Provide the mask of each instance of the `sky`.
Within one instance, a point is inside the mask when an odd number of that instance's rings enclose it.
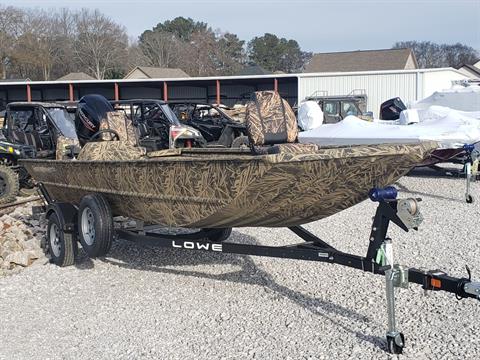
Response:
[[[80,0],[46,1],[0,0],[0,4],[31,8],[52,9],[66,7],[71,9],[96,8],[117,22],[123,24],[132,38],[137,37],[146,29],[150,29],[160,22],[181,16],[208,23],[212,28],[237,34],[240,38],[247,41],[256,36],[260,36],[267,32],[273,33],[280,37],[297,40],[303,51],[321,52],[344,51],[389,48],[397,41],[415,40],[420,41],[425,40],[441,43],[452,43],[461,42],[480,50],[480,0],[316,0],[276,0],[231,0],[189,1],[181,0],[171,1],[129,0]]]

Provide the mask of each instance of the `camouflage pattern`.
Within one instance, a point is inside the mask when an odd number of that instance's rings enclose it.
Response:
[[[87,161],[122,160],[138,160],[146,155],[146,149],[141,147],[136,147],[125,141],[102,141],[100,142],[90,142],[84,145],[77,157],[77,160]]]
[[[135,130],[131,122],[126,115],[123,110],[117,110],[113,111],[107,112],[107,118],[101,120],[99,130],[103,130],[110,129],[114,131],[119,135],[119,140],[127,142],[133,145],[137,145],[137,138]],[[105,133],[100,135],[99,139],[105,141],[114,140],[114,136],[110,133]]]
[[[75,146],[79,146],[79,142],[78,139],[76,139],[68,138],[62,135],[61,135],[57,137],[56,152],[56,160],[61,160],[70,158],[69,155],[72,152],[66,147],[74,145]]]
[[[267,147],[256,147],[254,151],[258,154],[276,154],[283,153],[298,154],[302,154],[311,153],[317,151],[319,145],[313,144],[308,144],[291,143],[287,144],[278,144],[273,146]]]
[[[121,109],[116,111],[111,111],[107,113],[107,121],[110,128],[118,133],[121,141],[126,141],[133,145],[137,144],[137,139],[135,131],[133,126],[131,122],[126,115]]]
[[[262,91],[253,93],[253,100],[247,104],[246,111],[246,123],[247,131],[249,135],[250,143],[256,146],[267,145],[277,143],[292,143],[296,141],[298,133],[297,121],[294,113],[287,101],[283,100],[277,92],[273,91]],[[274,134],[277,135],[282,135],[280,139],[276,138],[274,142],[269,137]]]
[[[180,148],[176,148],[172,149],[164,149],[155,151],[151,151],[146,154],[147,158],[163,157],[170,156],[178,156],[182,154],[182,149]]]
[[[354,205],[367,198],[369,190],[373,187],[383,187],[393,183],[429,155],[438,146],[436,142],[327,148],[321,148],[311,153],[283,153],[267,155],[254,155],[240,152],[234,153],[218,150],[193,149],[183,150],[177,155],[149,158],[142,156],[136,160],[119,160],[119,158],[133,156],[126,149],[112,157],[103,155],[101,160],[92,160],[97,152],[107,152],[106,147],[123,147],[122,142],[93,143],[91,151],[84,151],[81,159],[72,161],[34,160],[25,160],[21,162],[36,181],[43,182],[54,200],[78,204],[83,196],[93,193],[99,193],[105,196],[112,208],[113,214],[121,215],[158,225],[198,228],[207,227],[211,228],[255,226],[283,227],[303,224],[329,216]]]

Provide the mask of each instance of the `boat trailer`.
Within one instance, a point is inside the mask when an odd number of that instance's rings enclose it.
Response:
[[[436,159],[440,162],[448,162],[455,164],[462,165],[462,170],[454,170],[440,167],[436,164],[430,165],[429,168],[444,176],[451,176],[459,178],[461,177],[465,177],[465,201],[468,203],[474,203],[474,198],[471,192],[471,183],[480,179],[480,171],[479,167],[480,157],[480,149],[476,148],[477,143],[472,144],[465,144],[462,149],[463,151],[461,156],[453,158],[447,161],[444,159],[431,154],[432,158]]]
[[[444,291],[455,294],[458,300],[466,298],[480,299],[480,282],[472,282],[470,270],[467,265],[468,278],[451,277],[441,270],[425,270],[403,266],[395,263],[393,255],[393,240],[387,237],[388,228],[391,222],[407,232],[411,229],[417,230],[423,219],[419,209],[419,198],[397,199],[397,190],[393,186],[380,189],[372,189],[369,195],[370,199],[378,204],[371,229],[367,254],[360,256],[339,251],[301,226],[294,226],[288,228],[302,239],[301,243],[283,246],[252,245],[226,242],[219,238],[212,240],[212,233],[220,231],[219,229],[204,229],[190,234],[162,234],[153,232],[158,226],[144,226],[140,221],[135,228],[114,230],[117,238],[142,244],[188,251],[201,251],[315,261],[340,265],[379,275],[385,276],[388,324],[386,337],[388,352],[395,354],[401,354],[405,345],[404,335],[397,329],[395,311],[395,288],[407,288],[409,283],[420,284],[425,291]],[[34,215],[44,212],[47,218],[57,215],[59,226],[53,232],[49,224],[44,248],[47,254],[56,250],[51,248],[58,246],[58,250],[76,248],[77,235],[83,225],[77,223],[77,209],[73,204],[54,202],[43,185],[39,183],[39,189],[45,200],[45,206],[34,208]],[[74,256],[69,264],[73,264]]]

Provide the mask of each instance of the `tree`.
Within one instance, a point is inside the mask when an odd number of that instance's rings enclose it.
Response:
[[[161,31],[152,31],[148,30],[142,34],[139,45],[139,49],[142,51],[149,66],[162,67],[171,67],[177,58],[177,53],[178,41],[172,33]]]
[[[20,66],[20,73],[26,73],[33,79],[50,80],[52,69],[62,61],[59,37],[60,36],[58,27],[59,23],[57,18],[46,12],[38,10],[34,12],[28,11],[24,17],[24,28],[20,36],[16,40],[12,56]]]
[[[223,33],[218,32],[217,37],[217,46],[216,50],[217,52],[218,70],[221,74],[226,75],[231,75],[236,73],[241,67],[241,65],[245,63],[246,59],[244,48],[245,41],[239,39],[237,35],[230,33]]]
[[[478,52],[473,48],[463,44],[457,43],[452,45],[446,44],[438,44],[428,41],[406,41],[395,43],[392,48],[411,48],[415,55],[419,68],[452,67],[459,68],[463,63],[471,64],[478,60],[479,56]]]
[[[266,33],[261,37],[256,37],[248,43],[248,53],[250,61],[259,65],[270,71],[279,71],[290,72],[299,71],[304,65],[307,54],[302,52],[298,43],[294,40],[288,40],[284,38],[279,38],[273,34]]]
[[[119,72],[118,70],[123,68],[124,61],[127,57],[128,37],[124,28],[111,20],[102,14],[98,10],[92,11],[84,9],[76,15],[76,27],[75,52],[78,63],[98,79],[104,79],[106,75]]]
[[[225,75],[235,73],[241,66],[245,57],[243,49],[244,41],[240,40],[235,34],[218,32],[214,32],[206,23],[197,22],[190,18],[179,17],[157,24],[152,30],[145,30],[139,38],[139,48],[145,57],[146,63],[152,66],[165,67],[178,67],[193,76]]]
[[[461,43],[457,43],[451,45],[443,44],[442,47],[446,66],[450,66],[455,68],[459,68],[464,64],[472,64],[479,60],[479,53],[473,48]]]
[[[5,7],[0,4],[0,56],[1,78],[6,80],[7,74],[7,68],[11,63],[14,46],[17,39],[20,34],[24,16],[24,12],[20,9],[12,7]]]
[[[208,24],[201,22],[197,22],[190,18],[178,17],[172,20],[168,20],[163,23],[159,23],[153,28],[153,32],[161,32],[173,34],[174,36],[183,41],[189,41],[192,35],[196,32],[209,30]],[[142,33],[141,39],[143,35]]]

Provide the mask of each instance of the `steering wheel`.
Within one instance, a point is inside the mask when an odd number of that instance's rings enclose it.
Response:
[[[118,133],[114,130],[110,129],[104,129],[99,131],[90,137],[89,141],[92,141],[96,139],[101,135],[107,133],[109,133],[114,136],[109,140],[112,141],[120,141],[120,137]]]

